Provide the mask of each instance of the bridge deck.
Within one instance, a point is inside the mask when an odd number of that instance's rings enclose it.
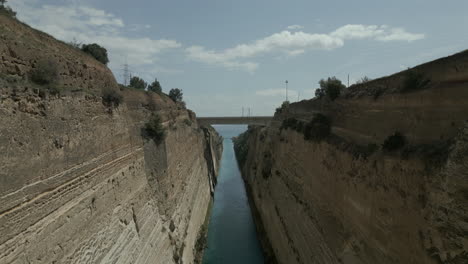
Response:
[[[271,121],[273,117],[271,116],[261,116],[239,117],[235,117],[229,116],[231,117],[198,117],[197,120],[200,125],[204,125],[225,124],[237,124],[258,125],[268,125],[270,121]]]

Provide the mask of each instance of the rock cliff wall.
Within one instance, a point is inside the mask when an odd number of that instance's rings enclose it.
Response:
[[[221,156],[222,140],[213,128],[198,126],[194,113],[173,102],[166,96],[127,89],[120,91],[124,101],[117,107],[106,106],[99,93],[103,88],[118,89],[114,78],[107,68],[87,55],[17,22],[0,15],[1,38],[0,53],[2,60],[0,66],[0,263],[194,263],[198,254],[194,247],[206,218]],[[54,94],[41,92],[28,80],[27,69],[44,56],[53,56],[63,66],[58,84],[73,88],[66,93]],[[166,131],[166,139],[158,145],[142,136],[142,128],[154,112],[158,114]]]
[[[429,264],[450,263],[468,263],[468,110],[466,102],[468,98],[468,72],[465,67],[463,74],[458,71],[456,83],[438,83],[424,89],[408,93],[388,92],[376,98],[371,94],[367,95],[357,88],[347,97],[338,98],[334,103],[314,100],[293,104],[277,113],[273,122],[268,127],[252,127],[235,143],[243,145],[237,155],[246,155],[242,167],[243,176],[257,212],[256,220],[265,239],[271,246],[272,252],[279,263],[425,263]],[[317,112],[330,117],[333,133],[326,139],[319,141],[306,140],[300,130],[281,127],[286,118],[309,121]],[[407,145],[399,151],[386,152],[380,147],[386,137],[400,130],[407,138]],[[378,86],[389,81],[384,78],[366,86]],[[466,58],[466,52],[455,56],[456,61]],[[440,61],[424,66],[434,70]],[[368,147],[370,143],[376,144],[370,152]]]

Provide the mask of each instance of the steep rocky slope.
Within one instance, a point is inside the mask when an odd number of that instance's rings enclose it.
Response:
[[[214,187],[222,145],[220,137],[211,127],[198,127],[194,113],[171,101],[167,96],[126,89],[120,91],[110,71],[91,57],[43,33],[0,15],[0,54],[2,58],[0,67],[0,263],[193,263],[199,254],[195,249],[211,201],[211,193]],[[59,77],[55,84],[62,90],[59,94],[49,92],[46,87],[40,87],[30,82],[28,74],[42,58],[52,58],[59,66]],[[154,112],[160,116],[167,135],[164,141],[158,145],[142,136],[142,128]],[[100,94],[105,88],[122,93],[123,101],[117,108],[104,104]]]
[[[430,84],[412,91],[401,91],[407,71],[351,88],[340,98],[333,102],[324,99],[303,101],[281,109],[276,113],[274,121],[267,127],[250,127],[246,133],[237,139],[236,147],[244,178],[256,212],[256,221],[263,236],[266,247],[279,263],[452,263],[457,264],[468,263],[468,103],[468,53],[464,52],[415,68],[430,79]],[[322,140],[306,140],[304,134],[305,126],[318,112],[324,115],[331,121],[331,134]],[[405,135],[407,143],[402,149],[391,151],[381,149],[385,139],[397,131]]]
[[[51,61],[56,64],[59,71],[57,81],[58,85],[75,90],[100,91],[105,88],[113,88],[116,84],[115,79],[110,70],[104,65],[88,55],[71,46],[57,40],[45,33],[36,30],[28,26],[6,16],[0,14],[0,53],[1,57],[0,66],[0,72],[4,75],[10,75],[22,78],[27,78],[31,70],[36,68],[42,60],[46,60]]]

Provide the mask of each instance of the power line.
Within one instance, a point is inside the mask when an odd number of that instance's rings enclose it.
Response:
[[[125,57],[125,64],[123,66],[123,78],[124,84],[125,86],[129,85],[129,82],[131,78],[131,74],[128,63],[127,62],[127,57]]]

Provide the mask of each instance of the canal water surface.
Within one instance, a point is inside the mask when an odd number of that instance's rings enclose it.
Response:
[[[244,185],[234,153],[233,144],[231,138],[238,135],[246,130],[248,126],[240,125],[220,125],[218,126],[213,126],[223,137],[223,152],[217,186],[215,191],[214,204],[211,212],[211,216],[208,231],[207,247],[204,251],[203,264],[259,264],[263,263],[263,257],[259,241],[256,232]]]

